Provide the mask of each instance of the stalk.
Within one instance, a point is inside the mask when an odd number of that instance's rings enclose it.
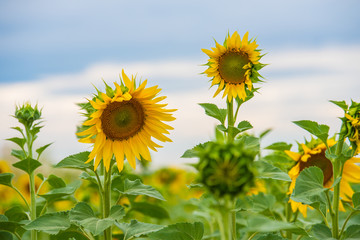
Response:
[[[230,103],[227,99],[227,104],[228,120],[228,142],[233,142],[234,138],[233,133],[233,129],[235,121],[234,122],[233,107],[233,100],[230,101]]]
[[[288,202],[287,201],[286,208],[286,218],[287,222],[291,223],[289,222],[291,222],[292,212],[291,204]],[[292,233],[290,231],[286,231],[286,238],[288,239],[292,239]]]
[[[109,172],[105,171],[104,174],[104,192],[103,211],[103,218],[105,218],[109,217],[110,213],[111,205],[111,173],[112,165],[110,165],[110,169]],[[109,229],[104,230],[104,239],[107,240],[112,240],[112,227],[107,228]]]

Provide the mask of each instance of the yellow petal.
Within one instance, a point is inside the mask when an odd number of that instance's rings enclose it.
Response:
[[[121,141],[114,141],[113,146],[113,150],[117,164],[117,165],[119,172],[121,172],[123,168],[124,162],[124,149],[123,145]]]
[[[298,153],[287,150],[285,150],[285,152],[289,157],[295,161],[299,161],[299,159],[300,159],[302,155]]]
[[[113,141],[111,140],[107,140],[104,145],[103,150],[103,160],[106,171],[109,172],[111,159],[113,155],[112,148],[113,150]]]

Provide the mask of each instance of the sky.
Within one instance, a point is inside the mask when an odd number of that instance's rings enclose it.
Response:
[[[240,109],[240,120],[248,120],[255,128],[249,132],[257,134],[271,127],[272,131],[263,141],[263,147],[279,140],[294,143],[310,136],[291,121],[307,119],[330,125],[332,134],[340,127],[341,110],[327,101],[334,100],[359,101],[360,17],[358,13],[360,1],[347,1],[320,0],[316,1],[248,1],[181,1],[177,2],[161,0],[151,1],[54,1],[36,0],[31,2],[19,1],[0,1],[0,156],[7,156],[13,145],[3,139],[15,136],[16,132],[9,128],[18,125],[12,117],[16,105],[28,101],[43,107],[44,127],[39,135],[38,146],[53,142],[46,156],[54,163],[71,154],[91,149],[89,145],[78,143],[74,132],[83,119],[76,103],[83,102],[94,93],[94,86],[103,89],[102,78],[109,84],[117,80],[123,68],[128,75],[133,74],[142,79],[148,79],[148,85],[159,85],[162,90],[161,95],[166,95],[169,107],[178,109],[170,137],[174,142],[164,144],[164,148],[153,154],[153,166],[172,165],[182,165],[188,161],[180,158],[184,150],[213,138],[216,122],[205,115],[198,103],[209,102],[225,106],[222,97],[212,98],[215,88],[210,88],[209,79],[200,73],[206,69],[202,66],[208,58],[200,49],[214,47],[214,40],[222,42],[228,32],[238,31],[242,35],[248,31],[250,36],[256,39],[266,56],[261,61],[268,64],[260,73],[265,77],[265,83],[256,86],[261,88],[258,94]]]

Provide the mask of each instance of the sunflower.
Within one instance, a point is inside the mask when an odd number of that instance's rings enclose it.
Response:
[[[102,159],[107,172],[109,171],[111,159],[114,155],[117,163],[118,170],[122,172],[125,156],[132,168],[136,169],[136,158],[151,161],[149,148],[155,151],[161,146],[152,141],[152,137],[164,142],[172,142],[165,134],[169,134],[168,130],[174,129],[162,121],[174,121],[175,119],[171,113],[176,109],[165,109],[166,104],[158,104],[167,97],[156,97],[160,90],[157,86],[146,88],[147,80],[141,83],[137,88],[135,79],[132,75],[131,81],[122,69],[122,73],[121,86],[114,81],[115,89],[106,85],[106,93],[98,91],[98,95],[95,95],[94,99],[89,101],[95,111],[90,115],[90,119],[82,123],[88,129],[76,134],[79,136],[86,136],[78,141],[85,143],[93,143],[93,149],[89,155],[87,163],[95,159],[94,169],[96,169]]]
[[[296,164],[288,173],[292,181],[289,187],[288,195],[292,193],[295,187],[296,180],[302,170],[311,166],[319,167],[322,171],[324,176],[323,186],[327,188],[331,187],[333,184],[333,166],[331,161],[327,158],[325,156],[326,147],[324,143],[317,144],[312,142],[309,143],[313,145],[312,149],[305,144],[301,144],[302,151],[299,153],[289,151],[285,151],[293,160],[297,162]],[[340,196],[343,201],[351,202],[352,196],[354,192],[349,183],[360,183],[360,167],[355,164],[360,162],[360,158],[351,158],[345,162],[343,168],[343,172],[342,177],[340,183]],[[291,204],[293,212],[296,212],[298,209],[306,218],[307,205],[294,201],[290,199],[289,201]],[[328,140],[328,147],[333,146],[336,142],[332,139]],[[340,201],[340,210],[344,210],[344,209]]]
[[[234,98],[238,97],[244,101],[247,95],[246,90],[253,91],[253,82],[259,82],[261,76],[257,71],[264,67],[264,64],[259,63],[260,58],[261,60],[260,50],[257,49],[258,45],[255,40],[248,40],[248,31],[244,34],[242,41],[239,34],[235,31],[232,36],[228,34],[223,45],[221,45],[215,41],[216,47],[211,50],[205,49],[201,50],[210,57],[207,64],[208,68],[205,72],[207,76],[212,78],[212,82],[211,86],[218,85],[218,88],[213,96],[216,97],[224,88],[223,98],[227,95],[229,102]]]
[[[358,114],[357,112],[358,117],[355,116],[353,117],[348,114],[345,114],[345,116],[350,126],[347,128],[351,129],[349,131],[349,141],[352,142],[355,147],[355,154],[359,154],[360,152],[360,137],[359,133],[360,127],[360,111]]]
[[[16,186],[23,195],[27,201],[30,201],[31,194],[30,193],[30,183],[29,176],[28,174],[24,174],[20,176],[19,176],[16,182]],[[37,176],[35,176],[35,192],[37,192],[42,182],[42,180]],[[39,194],[43,194],[47,192],[48,188],[46,184],[44,184],[41,188],[39,192]]]

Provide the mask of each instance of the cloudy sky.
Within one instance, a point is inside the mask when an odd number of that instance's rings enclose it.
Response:
[[[43,115],[45,126],[39,136],[38,145],[54,142],[48,151],[48,157],[56,163],[66,156],[80,151],[89,150],[89,146],[77,142],[74,134],[76,126],[83,120],[75,103],[82,102],[94,92],[92,84],[102,89],[102,78],[110,84],[117,79],[123,67],[126,72],[148,80],[148,85],[159,85],[171,108],[177,108],[176,120],[172,125],[176,128],[171,134],[174,143],[168,143],[153,156],[154,166],[167,165],[180,165],[186,161],[179,158],[185,150],[200,142],[211,140],[216,122],[206,116],[197,103],[208,102],[224,105],[221,98],[212,98],[215,89],[209,89],[209,79],[199,73],[205,70],[201,65],[208,59],[201,49],[213,47],[215,39],[222,43],[227,32],[238,31],[242,36],[247,30],[267,54],[262,62],[270,64],[260,72],[266,79],[266,83],[259,85],[261,92],[241,109],[240,118],[251,122],[254,127],[252,133],[257,134],[269,128],[274,130],[263,140],[264,147],[276,141],[297,142],[310,135],[290,122],[296,120],[309,119],[328,124],[334,133],[339,128],[341,111],[327,100],[360,101],[360,63],[360,30],[359,1],[307,0],[297,2],[284,0],[273,1],[261,0],[255,2],[247,1],[182,1],[178,2],[161,0],[147,1],[91,1],[87,0],[69,1],[55,1],[36,0],[32,1],[0,1],[0,157],[8,155],[9,147],[14,147],[4,140],[17,134],[9,128],[18,124],[11,116],[16,105],[29,101],[43,107]]]

